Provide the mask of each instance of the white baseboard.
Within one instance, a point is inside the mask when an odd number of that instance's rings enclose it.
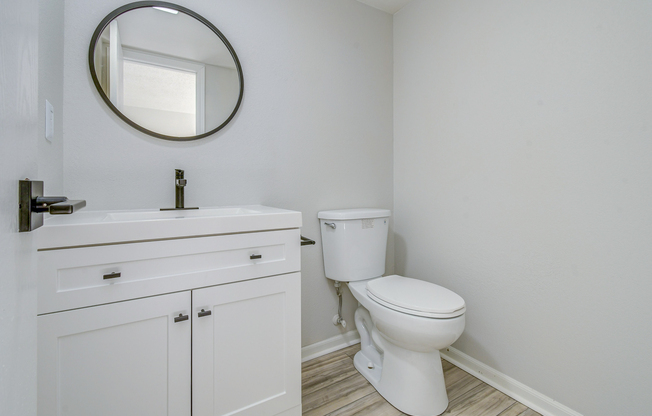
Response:
[[[507,395],[545,416],[582,416],[581,414],[565,406],[529,387],[498,371],[475,359],[452,347],[450,347],[441,351],[442,357],[453,364],[488,384]]]
[[[302,355],[302,362],[304,362],[338,350],[342,349],[360,342],[360,338],[357,330],[352,330],[343,334],[303,347],[301,351]]]

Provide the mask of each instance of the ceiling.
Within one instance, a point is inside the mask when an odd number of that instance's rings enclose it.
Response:
[[[212,30],[194,18],[183,13],[171,14],[148,7],[131,10],[117,17],[122,46],[139,50],[182,59],[235,69],[235,63],[228,49]]]
[[[370,6],[384,11],[388,13],[393,14],[400,10],[404,6],[412,0],[357,0]]]

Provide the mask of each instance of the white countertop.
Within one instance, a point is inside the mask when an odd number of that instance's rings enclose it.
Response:
[[[82,211],[69,215],[52,216],[46,219],[43,227],[38,230],[37,242],[39,250],[58,248],[176,238],[297,228],[302,226],[301,212],[256,205],[249,206],[211,207],[189,210],[162,211],[158,210],[96,211]]]

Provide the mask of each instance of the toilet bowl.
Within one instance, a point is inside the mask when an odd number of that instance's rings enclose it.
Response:
[[[354,366],[389,403],[404,413],[415,416],[435,416],[445,412],[448,403],[439,350],[449,347],[462,334],[465,324],[465,302],[460,296],[449,290],[429,282],[396,275],[383,277],[388,226],[389,210],[375,209],[356,209],[352,210],[323,211],[318,214],[321,222],[322,242],[326,278],[346,283],[359,305],[355,313],[355,323],[361,338],[361,349],[354,357]]]
[[[450,314],[455,316],[444,318],[437,318],[421,316],[399,311],[375,301],[367,290],[367,284],[379,279],[371,279],[366,281],[349,282],[348,286],[359,305],[355,315],[355,323],[361,338],[361,349],[354,358],[354,366],[376,389],[389,402],[404,413],[417,416],[432,416],[441,414],[446,410],[448,403],[439,350],[449,347],[462,333],[465,325],[464,310]],[[388,276],[393,278],[416,280],[398,276]]]

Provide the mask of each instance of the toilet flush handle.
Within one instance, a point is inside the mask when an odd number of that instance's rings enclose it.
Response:
[[[324,224],[334,229],[336,229],[336,225],[333,221],[333,223],[325,222]]]

